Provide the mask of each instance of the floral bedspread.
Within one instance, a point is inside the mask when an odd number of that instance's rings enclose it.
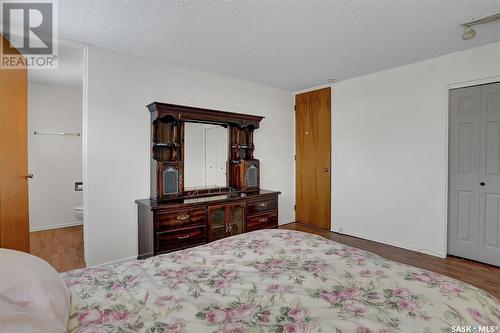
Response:
[[[498,332],[500,328],[500,301],[482,290],[445,276],[384,259],[374,254],[333,242],[318,236],[289,230],[262,230],[225,239],[202,246],[140,261],[71,271],[63,274],[71,293],[72,307],[68,331],[81,333],[122,332],[194,332],[222,332],[226,333],[263,332],[295,333],[300,332],[452,332],[453,327],[475,326]]]

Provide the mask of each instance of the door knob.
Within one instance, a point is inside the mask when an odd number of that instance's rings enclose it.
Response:
[[[480,186],[485,186],[485,183],[484,182],[480,182]]]
[[[326,173],[330,170],[328,168],[324,168],[321,170],[325,173]]]
[[[26,175],[25,174],[25,178],[33,178],[33,174],[31,173]]]

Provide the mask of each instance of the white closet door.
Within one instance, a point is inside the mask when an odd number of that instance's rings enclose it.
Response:
[[[481,148],[480,167],[480,193],[479,214],[478,260],[495,265],[500,266],[500,83],[481,86],[481,135],[480,144]]]
[[[478,229],[479,207],[479,161],[480,149],[479,145],[480,137],[480,88],[476,87],[450,90],[450,120],[449,133],[450,137],[449,154],[449,214],[448,237],[448,253],[453,255],[478,260]]]
[[[448,253],[454,255],[500,266],[500,83],[457,89],[450,91],[450,124],[449,129],[450,135],[449,158],[449,202]]]

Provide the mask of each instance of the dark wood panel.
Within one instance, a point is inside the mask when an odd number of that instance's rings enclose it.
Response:
[[[278,223],[278,210],[273,211],[251,217],[247,217],[246,222],[246,231],[252,231],[261,229],[277,227]]]
[[[278,206],[278,202],[277,198],[262,198],[264,199],[256,200],[249,200],[247,203],[247,216],[250,216],[264,212],[272,210],[276,210]]]
[[[138,259],[144,259],[153,255],[154,255],[154,233],[151,231],[154,230],[153,221],[154,221],[153,214],[152,210],[143,205],[138,205]]]
[[[252,200],[261,200],[269,198],[277,198],[282,192],[262,189],[260,190],[254,191],[247,193],[234,192],[228,193],[206,195],[201,197],[191,198],[185,198],[173,201],[165,202],[147,199],[141,199],[135,200],[136,204],[145,206],[152,210],[162,210],[166,209],[173,210],[181,210],[190,207],[205,207],[208,205],[222,204],[232,202],[240,202]]]
[[[279,228],[302,231],[317,234],[337,242],[375,253],[385,258],[398,262],[421,268],[451,277],[468,283],[484,290],[499,298],[500,296],[500,268],[494,266],[460,258],[454,257],[441,258],[376,242],[350,236],[340,234],[314,227],[298,223],[291,223],[280,226]]]
[[[156,249],[157,253],[167,252],[206,243],[206,227],[205,226],[201,227],[197,227],[170,231],[157,234],[156,239]]]
[[[238,125],[240,127],[245,127],[250,125],[255,128],[259,128],[260,121],[265,117],[252,115],[228,112],[201,108],[188,106],[154,102],[146,106],[151,113],[156,113],[160,117],[169,116],[176,120],[201,122],[221,124],[221,125],[234,124]]]
[[[157,211],[156,218],[157,232],[165,231],[176,228],[181,228],[194,225],[205,225],[207,217],[206,216],[206,208],[196,208],[194,209],[190,209],[171,211]]]

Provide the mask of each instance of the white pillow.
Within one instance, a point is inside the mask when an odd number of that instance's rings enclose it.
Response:
[[[4,249],[0,249],[0,332],[19,333],[62,333],[67,331],[70,307],[70,294],[64,282],[57,271],[45,261],[39,258],[23,252]]]

